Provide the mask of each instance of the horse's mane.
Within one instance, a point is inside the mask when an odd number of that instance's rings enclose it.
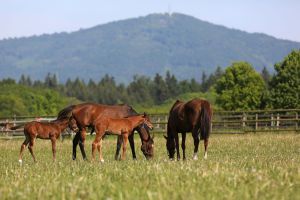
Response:
[[[66,118],[70,118],[72,115],[72,111],[75,107],[77,105],[71,105],[63,109],[59,112],[56,120],[62,120]]]

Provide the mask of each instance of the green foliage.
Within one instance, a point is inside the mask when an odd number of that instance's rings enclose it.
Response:
[[[52,90],[46,89],[32,88],[25,86],[23,86],[13,83],[6,84],[1,82],[0,87],[0,117],[11,117],[15,115],[19,116],[30,115],[34,116],[49,115],[56,115],[60,109],[71,103],[79,102],[74,99],[63,97],[57,92]]]
[[[71,158],[72,140],[67,140],[63,142],[57,141],[57,162],[52,161],[51,141],[37,139],[33,148],[38,162],[34,163],[27,148],[24,153],[23,166],[18,163],[18,151],[23,140],[0,140],[1,157],[0,162],[0,189],[1,199],[132,199],[148,200],[155,199],[177,200],[182,199],[196,200],[203,199],[292,199],[299,199],[300,193],[299,185],[300,179],[299,167],[300,163],[299,147],[300,143],[300,134],[250,134],[232,135],[212,134],[209,143],[207,160],[202,159],[203,153],[203,141],[199,147],[199,161],[192,160],[193,150],[192,134],[187,134],[186,149],[187,161],[169,161],[165,146],[165,139],[158,133],[155,138],[155,158],[150,161],[145,160],[139,147],[140,143],[136,134],[136,144],[137,160],[132,160],[128,144],[127,146],[126,161],[115,161],[114,157],[116,141],[116,136],[108,136],[103,141],[103,151],[104,163],[87,161],[83,161],[79,152],[77,160],[73,162]],[[94,136],[88,137],[85,147],[90,147]],[[86,148],[88,158],[91,159],[91,148]]]
[[[276,64],[275,67],[276,73],[273,77],[271,83],[271,98],[272,104],[274,108],[289,108],[291,109],[300,108],[300,50],[294,50],[281,62]]]
[[[262,78],[252,67],[249,63],[243,62],[236,62],[226,69],[225,73],[218,81],[216,85],[216,91],[219,95],[217,98],[217,102],[223,109],[228,110],[248,110],[261,108],[261,102],[262,96],[266,88],[266,87]]]

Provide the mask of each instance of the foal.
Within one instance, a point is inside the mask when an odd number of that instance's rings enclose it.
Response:
[[[101,162],[105,162],[102,156],[102,137],[107,133],[118,135],[120,137],[122,137],[122,145],[123,143],[122,151],[121,160],[125,160],[126,147],[128,140],[128,136],[133,133],[133,129],[137,127],[142,124],[146,124],[150,129],[154,128],[149,118],[145,113],[144,115],[140,115],[132,116],[124,118],[116,119],[110,118],[100,119],[96,120],[95,124],[95,128],[96,136],[94,141],[92,144],[92,159],[95,160],[95,150],[97,147],[99,154],[99,158]]]
[[[19,156],[19,162],[22,163],[22,155],[25,148],[25,147],[29,144],[28,148],[33,158],[34,162],[36,162],[36,160],[33,152],[33,148],[35,141],[36,138],[45,139],[50,139],[52,144],[53,161],[57,160],[56,159],[56,141],[57,139],[60,135],[63,130],[64,130],[68,127],[68,125],[71,130],[76,130],[77,128],[76,123],[73,118],[69,119],[65,118],[66,119],[54,120],[50,122],[41,122],[33,121],[26,124],[25,123],[24,130],[25,139],[21,147],[21,148]]]

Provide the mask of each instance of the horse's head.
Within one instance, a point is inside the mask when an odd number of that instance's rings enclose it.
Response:
[[[149,139],[146,141],[142,141],[141,150],[143,153],[147,160],[153,158],[154,154],[154,142],[153,138],[155,137],[150,137],[149,135]]]
[[[140,125],[137,129],[142,139],[142,141],[141,150],[146,158],[147,159],[151,159],[154,155],[154,136],[151,137],[149,130],[154,128],[150,120],[149,116],[144,113],[143,117],[144,121],[144,123]]]
[[[174,138],[169,137],[171,136],[168,137],[164,135],[164,137],[166,140],[166,146],[169,158],[172,159],[174,159],[175,151],[175,142]]]
[[[71,117],[69,120],[68,125],[70,129],[74,132],[78,132],[79,128],[78,128],[76,120],[75,121],[74,117]]]
[[[147,126],[148,129],[152,130],[153,129],[153,125],[151,121],[150,122],[150,118],[145,112],[143,115],[143,126]]]

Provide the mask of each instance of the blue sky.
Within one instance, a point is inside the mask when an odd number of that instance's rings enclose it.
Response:
[[[77,30],[81,28],[88,28],[97,25],[113,21],[142,16],[153,13],[179,12],[185,14],[207,21],[217,24],[250,32],[256,32],[265,33],[279,38],[292,40],[300,42],[300,0],[185,0],[92,0],[0,0],[0,39],[14,37],[27,36],[66,31],[68,32]]]

